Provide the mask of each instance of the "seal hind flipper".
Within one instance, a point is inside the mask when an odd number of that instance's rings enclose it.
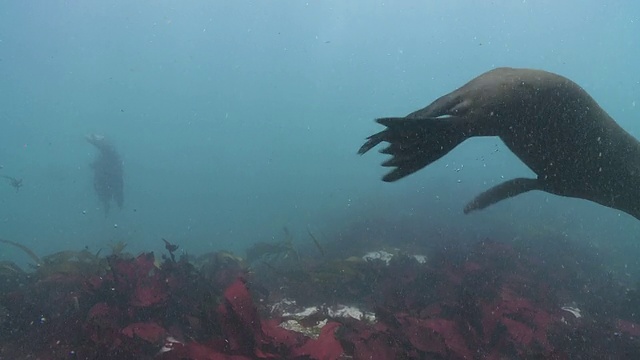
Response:
[[[381,153],[392,155],[390,159],[381,164],[386,167],[396,167],[382,178],[384,182],[392,182],[400,179],[421,169],[439,159],[473,134],[468,133],[469,127],[467,121],[457,117],[431,118],[382,118],[375,120],[388,128],[369,137],[365,144],[359,149],[358,154],[363,154],[383,141],[388,142],[389,146],[383,149]]]
[[[467,214],[470,212],[483,209],[502,200],[533,190],[544,190],[543,183],[537,179],[523,178],[514,178],[516,179],[509,180],[493,187],[479,195],[466,205],[464,209],[464,213]]]

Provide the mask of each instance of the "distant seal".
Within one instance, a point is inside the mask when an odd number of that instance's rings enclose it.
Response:
[[[387,128],[369,137],[358,153],[363,154],[381,142],[390,144],[380,152],[393,156],[383,166],[396,168],[383,177],[384,181],[393,182],[417,171],[442,157],[466,139],[476,136],[498,136],[512,152],[536,174],[536,178],[518,178],[506,181],[480,194],[464,208],[465,213],[481,209],[505,199],[533,190],[539,190],[562,196],[585,199],[625,212],[640,219],[640,143],[616,123],[585,90],[569,79],[546,71],[529,69],[497,68],[477,77],[458,89],[441,97],[426,107],[401,118],[381,118],[376,121]]]
[[[95,159],[91,164],[91,168],[93,171],[93,182],[95,191],[103,205],[104,214],[107,216],[110,210],[111,200],[114,200],[120,209],[122,209],[124,200],[123,187],[123,164],[120,156],[113,145],[103,136],[94,134],[90,134],[85,137],[88,142],[96,147],[99,151]]]

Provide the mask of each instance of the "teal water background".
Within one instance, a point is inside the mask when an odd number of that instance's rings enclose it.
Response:
[[[495,138],[471,139],[425,170],[393,184],[381,183],[383,155],[371,153],[361,157],[355,154],[365,137],[382,129],[372,121],[376,117],[405,115],[496,66],[533,67],[560,73],[581,84],[627,131],[640,138],[640,4],[633,1],[343,1],[33,1],[2,1],[0,13],[0,173],[24,179],[20,192],[0,182],[0,237],[19,242],[43,254],[86,247],[96,251],[118,241],[127,241],[129,251],[162,250],[161,237],[179,244],[186,252],[199,253],[224,249],[240,253],[252,243],[282,239],[285,226],[297,241],[308,243],[307,228],[326,241],[339,239],[352,224],[379,218],[398,225],[383,236],[441,237],[508,240],[539,236],[566,238],[594,245],[618,266],[635,269],[640,252],[640,222],[628,215],[581,200],[562,198],[539,192],[526,194],[470,215],[462,215],[463,205],[479,192],[506,179],[533,174]],[[93,189],[89,165],[96,152],[83,138],[90,133],[105,134],[123,155],[125,174],[125,207],[105,217]],[[5,246],[0,249],[0,260],[28,261],[22,253]],[[406,235],[403,223],[422,230]],[[374,239],[381,234],[373,230],[367,235]]]

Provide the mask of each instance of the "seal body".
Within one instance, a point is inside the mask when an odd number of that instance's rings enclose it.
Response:
[[[86,136],[86,140],[97,148],[99,151],[95,159],[91,164],[93,172],[93,179],[94,189],[100,201],[102,202],[105,215],[109,213],[112,199],[121,210],[123,208],[124,196],[123,190],[124,186],[122,161],[114,146],[103,137],[103,136],[92,134]]]
[[[396,168],[382,178],[386,181],[395,181],[424,167],[443,156],[466,139],[476,136],[498,136],[512,152],[538,176],[534,179],[520,178],[509,180],[482,193],[465,207],[465,212],[481,209],[506,198],[531,190],[541,190],[558,195],[586,199],[627,213],[640,219],[640,143],[616,123],[585,90],[571,80],[556,74],[532,69],[496,68],[477,77],[458,89],[436,100],[426,107],[401,118],[384,118],[376,120],[387,128],[369,137],[358,153],[363,154],[381,142],[390,143],[382,152],[393,156],[382,165]]]

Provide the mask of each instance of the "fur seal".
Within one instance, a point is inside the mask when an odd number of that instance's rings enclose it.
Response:
[[[124,202],[123,187],[123,164],[120,156],[113,145],[103,136],[92,134],[85,137],[88,142],[96,147],[99,151],[95,159],[91,164],[94,176],[93,179],[94,189],[103,205],[104,215],[108,215],[110,208],[112,198],[121,210]]]
[[[640,143],[613,120],[583,88],[565,77],[545,71],[530,69],[498,68],[480,75],[458,89],[439,98],[429,105],[404,117],[377,119],[386,129],[369,137],[357,153],[364,154],[382,141],[390,144],[380,152],[393,156],[383,166],[396,168],[383,177],[384,181],[393,182],[413,173],[439,159],[468,138],[476,136],[498,136],[513,153],[536,174],[537,178],[518,178],[506,181],[480,194],[463,208],[465,213],[485,208],[502,200],[533,190],[539,190],[562,196],[584,199],[625,212],[640,220]]]

